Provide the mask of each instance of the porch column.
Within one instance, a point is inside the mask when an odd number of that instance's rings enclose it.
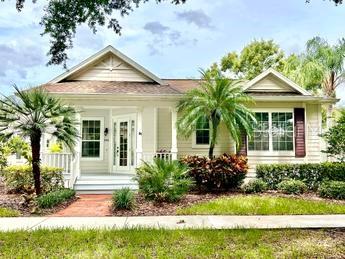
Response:
[[[81,144],[82,134],[82,129],[81,131],[82,124],[80,112],[76,114],[77,128],[78,135],[77,139],[76,144],[75,150],[76,149],[74,161],[75,162],[74,167],[74,174],[72,172],[72,178],[74,176],[75,179],[70,179],[72,180],[72,184],[74,184],[74,180],[77,178],[79,178],[81,173],[80,164],[80,160],[82,148]],[[71,186],[73,187],[73,185]]]
[[[171,108],[171,134],[172,138],[171,143],[171,148],[172,160],[177,160],[177,151],[178,153],[177,144],[177,131],[176,127],[177,115],[177,111],[175,107]]]
[[[138,166],[141,164],[142,160],[142,154],[143,150],[142,143],[142,130],[143,126],[142,115],[142,108],[140,108],[137,113],[137,127],[136,150],[136,165]]]

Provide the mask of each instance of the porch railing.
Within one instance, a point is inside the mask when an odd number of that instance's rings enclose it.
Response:
[[[147,162],[154,162],[152,161],[156,158],[161,159],[168,161],[169,161],[173,160],[174,154],[170,152],[156,152],[152,153],[144,152],[141,154],[143,155],[139,154],[136,156],[140,158],[138,159]]]
[[[65,185],[67,187],[73,187],[73,185],[78,175],[80,169],[79,164],[79,154],[75,154],[74,156],[70,153],[48,153],[45,152],[41,153],[41,164],[46,166],[62,168],[64,177]]]

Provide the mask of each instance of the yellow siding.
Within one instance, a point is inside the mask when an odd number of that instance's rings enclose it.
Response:
[[[146,76],[120,59],[116,57],[112,54],[109,54],[97,63],[89,66],[78,73],[66,79],[69,80],[87,80],[110,81],[115,81],[138,82],[149,82],[153,81]]]
[[[294,90],[284,82],[283,82],[275,77],[276,76],[269,75],[258,82],[254,85],[252,86],[247,90],[251,91],[255,91],[266,92],[264,91],[271,92],[295,92],[295,90]]]

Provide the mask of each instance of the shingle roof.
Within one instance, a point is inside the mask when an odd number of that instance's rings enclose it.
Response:
[[[47,91],[52,93],[79,94],[125,94],[132,95],[130,94],[143,95],[172,95],[181,94],[181,92],[176,88],[169,85],[160,85],[156,83],[136,82],[128,82],[106,81],[65,81],[67,82],[55,83],[50,83],[40,86]]]

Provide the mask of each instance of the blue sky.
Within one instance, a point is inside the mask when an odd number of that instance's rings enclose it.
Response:
[[[279,44],[286,53],[301,52],[307,40],[317,35],[325,38],[331,43],[336,43],[337,39],[344,37],[345,11],[345,4],[337,7],[327,0],[312,0],[310,4],[306,4],[304,0],[291,0],[287,1],[267,0],[256,1],[252,0],[188,0],[185,5],[174,6],[167,2],[157,5],[152,1],[143,5],[128,16],[120,19],[123,28],[122,37],[105,28],[99,28],[98,33],[94,36],[85,25],[80,27],[77,32],[73,49],[69,51],[69,57],[68,66],[73,66],[95,52],[110,44],[124,53],[157,75],[163,78],[189,78],[198,77],[198,69],[207,67],[230,51],[239,50],[253,39],[272,39]],[[6,94],[11,92],[11,85],[16,84],[23,88],[46,82],[64,71],[61,66],[45,66],[48,60],[45,54],[48,50],[49,44],[49,38],[39,36],[42,31],[39,23],[45,1],[38,1],[37,5],[27,1],[24,10],[19,14],[15,9],[15,5],[13,1],[0,2],[1,10],[0,21],[0,92]],[[345,86],[338,90],[338,95],[345,102]]]

